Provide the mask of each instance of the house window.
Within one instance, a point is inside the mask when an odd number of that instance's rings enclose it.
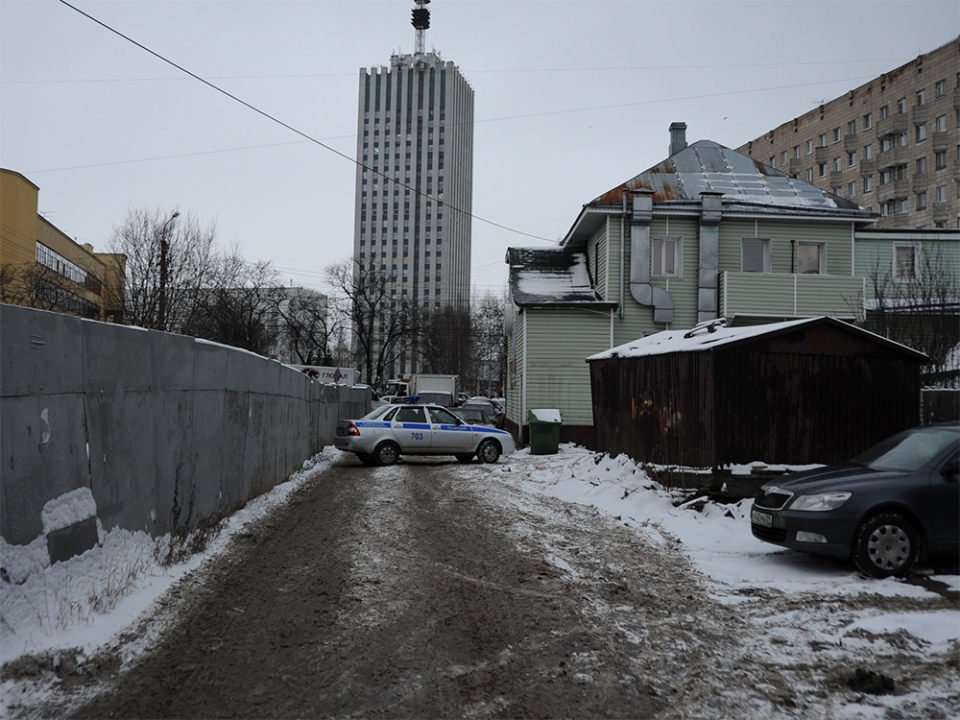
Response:
[[[935,99],[943,99],[946,95],[946,80],[942,80],[935,83]]]
[[[815,242],[801,242],[798,243],[798,252],[797,259],[798,265],[797,270],[798,274],[820,274],[824,273],[825,247],[823,243]]]
[[[916,125],[916,142],[920,142],[926,139],[926,126],[925,122],[920,124]]]
[[[935,123],[935,132],[946,132],[947,128],[947,120],[946,115],[941,115],[936,118]]]
[[[891,171],[885,170],[880,173],[880,184],[885,185],[890,183],[892,178],[891,175]]]
[[[863,127],[867,130],[873,128],[873,120],[872,113],[868,113],[863,116]]]
[[[881,152],[887,152],[892,149],[893,144],[891,136],[886,136],[881,141]]]
[[[926,156],[917,158],[916,163],[916,174],[925,174],[927,170]]]
[[[835,157],[833,163],[833,169],[838,172],[842,170],[842,162],[840,157]]]
[[[849,183],[848,190],[849,197],[855,197],[857,193],[857,183],[858,182],[854,181]]]
[[[883,120],[888,118],[889,114],[889,110],[888,106],[885,105],[880,108],[880,119]]]
[[[926,192],[920,192],[916,194],[916,210],[923,210],[927,208]]]
[[[925,89],[921,89],[916,92],[916,100],[917,106],[922,106],[926,104],[926,100]]]
[[[840,142],[841,138],[841,129],[842,128],[838,127],[833,129],[833,142],[835,143]]]
[[[947,150],[937,151],[935,154],[935,165],[937,170],[941,170],[946,168],[947,164]]]
[[[907,109],[907,101],[905,97],[901,98],[897,101],[897,112],[900,114],[906,113]]]
[[[806,154],[808,155],[813,154],[814,150],[814,141],[812,140],[807,140],[806,143]]]
[[[819,139],[820,147],[826,147],[827,145],[827,135],[828,134],[824,133],[819,135]]]
[[[941,203],[947,202],[947,188],[946,184],[941,186],[937,186],[936,191],[936,202]]]
[[[920,281],[920,253],[921,249],[919,243],[894,243],[893,270],[894,282],[903,283],[911,283]]]
[[[818,163],[819,177],[826,177],[827,173],[827,163]]]
[[[863,176],[864,193],[872,192],[873,188],[873,182],[872,175]]]
[[[806,171],[805,175],[806,177],[806,181],[812,183],[814,178],[813,175],[813,168],[807,168]]]
[[[867,161],[873,159],[873,153],[872,144],[867,144],[864,148],[864,157]]]
[[[771,273],[772,269],[770,239],[760,238],[741,238],[741,271],[747,273]]]
[[[669,277],[678,278],[682,277],[682,238],[678,236],[653,236],[653,275],[657,277]]]
[[[801,155],[800,146],[798,145],[793,147],[793,158],[796,159],[800,159]]]
[[[848,153],[848,167],[852,167],[856,166],[857,162],[857,157],[856,150],[852,152]]]
[[[856,134],[856,120],[852,120],[848,122],[847,129],[847,134],[852,135]]]

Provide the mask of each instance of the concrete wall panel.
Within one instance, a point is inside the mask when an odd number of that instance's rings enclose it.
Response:
[[[0,472],[0,527],[3,537],[13,544],[27,544],[42,533],[41,514],[45,502],[90,483],[86,449],[86,437],[83,419],[82,396],[73,394],[5,397],[0,402],[0,451],[3,457]]]
[[[88,321],[26,308],[0,306],[0,454],[0,532],[8,543],[27,544],[43,533],[41,511],[48,501],[85,486],[91,490],[102,527],[146,531],[155,537],[223,518],[297,471],[306,459],[333,442],[336,418],[361,416],[370,405],[367,390],[320,385],[300,373],[252,353],[176,335]]]
[[[4,352],[0,353],[0,396],[4,397],[75,392],[83,390],[82,344],[81,319],[38,309],[28,314],[17,312],[23,308],[0,304],[0,338]],[[56,373],[48,372],[50,368],[56,368]]]

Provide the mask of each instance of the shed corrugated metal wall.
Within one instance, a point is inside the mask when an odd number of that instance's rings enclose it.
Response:
[[[828,326],[814,326],[772,338],[762,336],[747,343],[701,351],[591,361],[591,380],[597,449],[612,454],[624,453],[641,462],[709,468],[757,461],[780,464],[839,463],[894,433],[919,423],[919,359],[891,346]]]

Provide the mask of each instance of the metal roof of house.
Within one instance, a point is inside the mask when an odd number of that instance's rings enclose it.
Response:
[[[588,304],[594,307],[616,307],[616,303],[602,300],[593,288],[587,267],[586,255],[559,248],[540,249],[526,248],[509,248],[506,259],[510,269],[510,289],[513,300],[519,307],[576,305],[581,306]]]
[[[645,190],[653,192],[654,211],[666,209],[680,212],[700,210],[702,192],[722,194],[723,212],[803,216],[818,219],[843,219],[865,223],[875,220],[875,213],[853,202],[823,190],[712,141],[702,140],[685,147],[662,162],[604,193],[587,204],[561,244],[586,239],[610,212],[622,209],[624,191]]]
[[[804,326],[827,324],[914,356],[921,360],[928,360],[927,356],[911,348],[855,326],[828,316],[822,316],[753,326],[726,327],[723,319],[705,322],[690,330],[668,330],[652,334],[588,357],[587,361],[668,354],[679,352],[697,352],[710,351],[719,347],[731,347],[748,342],[756,338],[776,336]]]

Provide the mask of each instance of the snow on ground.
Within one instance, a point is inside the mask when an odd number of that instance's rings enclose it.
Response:
[[[788,654],[795,633],[817,634],[825,645],[849,640],[851,630],[862,630],[865,637],[898,632],[929,654],[956,652],[960,638],[960,613],[952,611],[902,612],[856,609],[858,603],[842,603],[842,613],[825,608],[831,601],[863,595],[914,598],[929,596],[932,591],[897,579],[865,580],[849,565],[827,561],[760,542],[751,536],[749,520],[750,500],[725,505],[709,502],[678,503],[676,494],[662,490],[627,456],[612,458],[570,445],[562,445],[558,454],[534,456],[527,449],[500,460],[506,481],[522,483],[524,490],[594,507],[643,535],[646,542],[673,543],[678,542],[710,584],[717,601],[758,609],[764,602],[763,593],[825,598],[822,613],[808,603],[784,618],[760,611],[748,612],[755,624],[766,629],[768,638],[757,651]],[[11,546],[0,540],[3,577],[0,601],[0,659],[4,664],[26,655],[79,647],[85,656],[117,642],[116,637],[140,617],[155,611],[160,597],[181,578],[224,550],[231,538],[248,524],[281,505],[298,486],[342,456],[331,447],[305,463],[302,471],[227,519],[204,551],[179,564],[164,567],[156,560],[170,539],[153,540],[143,533],[101,531],[101,546],[69,561],[49,565],[43,537],[26,547]],[[0,688],[0,718],[11,718],[10,705],[24,702],[24,688],[6,680]],[[960,592],[960,576],[943,575],[932,578]],[[126,660],[137,653],[136,648],[125,651]],[[59,514],[70,514],[71,508],[60,507]],[[960,693],[960,677],[953,690]]]

